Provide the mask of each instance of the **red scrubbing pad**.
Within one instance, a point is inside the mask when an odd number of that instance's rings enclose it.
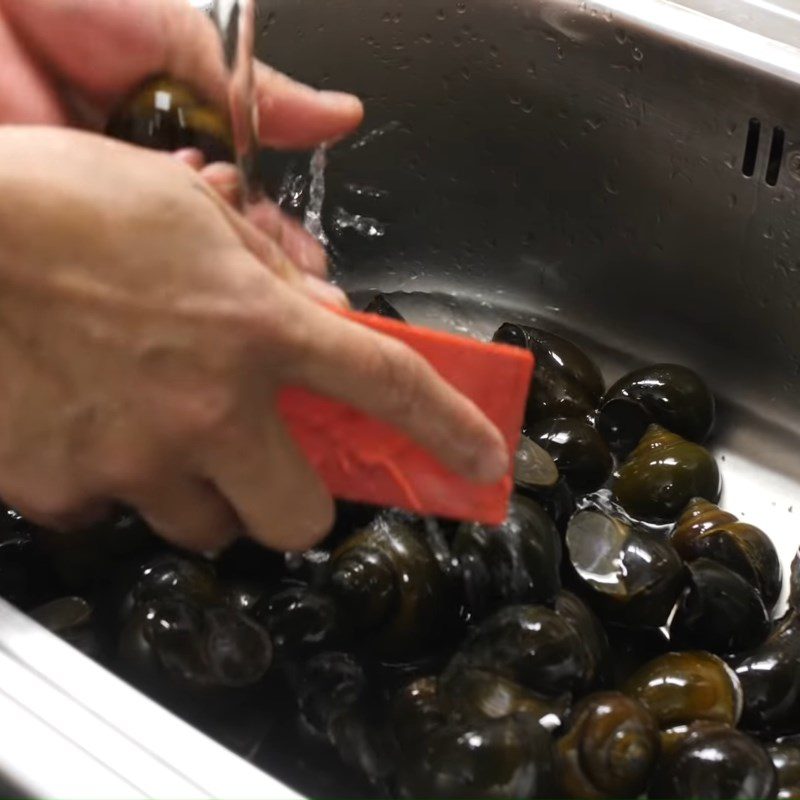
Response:
[[[293,387],[282,390],[278,406],[296,442],[322,477],[333,496],[342,499],[410,510],[419,514],[497,524],[505,519],[512,486],[513,456],[508,474],[495,484],[475,484],[450,472],[425,450],[395,428],[339,402]],[[500,344],[487,344],[475,340],[418,327],[371,314],[346,312],[347,317],[372,329],[401,340],[423,356],[451,384],[470,399],[492,420],[502,433],[512,456],[517,446],[534,363],[533,354],[523,349]]]

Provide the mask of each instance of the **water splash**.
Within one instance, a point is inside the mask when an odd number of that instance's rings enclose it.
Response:
[[[395,131],[399,129],[401,124],[399,120],[394,120],[369,131],[349,145],[351,150],[356,150],[368,145],[387,134]]]
[[[376,238],[384,236],[386,231],[386,226],[377,219],[359,214],[349,212],[345,209],[341,207],[335,207],[333,214],[332,225],[337,232],[341,232],[345,230],[352,230],[357,233],[368,238]]]
[[[309,171],[310,178],[308,196],[308,201],[305,211],[304,225],[307,231],[318,240],[323,247],[329,248],[330,242],[322,224],[322,213],[325,197],[325,170],[327,163],[327,145],[321,145],[314,152],[310,160]]]
[[[278,205],[282,208],[296,211],[302,208],[306,198],[309,180],[308,175],[297,171],[291,166],[285,173],[278,191],[276,199]]]

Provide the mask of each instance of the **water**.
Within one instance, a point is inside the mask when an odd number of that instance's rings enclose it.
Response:
[[[322,219],[322,213],[325,197],[325,169],[327,162],[327,145],[322,145],[314,151],[309,166],[310,181],[309,182],[308,201],[305,211],[304,226],[309,233],[317,239],[324,248],[328,249],[330,244],[329,239],[324,229]]]
[[[367,238],[378,238],[384,236],[386,232],[386,226],[376,219],[371,217],[349,212],[345,209],[339,206],[334,209],[332,221],[332,226],[338,233],[347,230],[351,230]]]

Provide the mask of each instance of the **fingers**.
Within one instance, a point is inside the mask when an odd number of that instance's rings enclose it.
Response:
[[[202,552],[218,550],[233,541],[241,531],[241,524],[231,506],[212,484],[196,478],[175,476],[153,481],[135,491],[129,492],[119,500],[136,508],[151,527],[158,533],[175,544],[185,548]]]
[[[256,71],[256,86],[258,98],[259,134],[263,144],[277,148],[306,149],[326,141],[338,139],[354,130],[362,122],[364,112],[362,102],[353,95],[327,91],[318,91],[260,63]]]
[[[307,274],[305,277],[305,289],[307,294],[324,305],[334,306],[341,309],[348,309],[351,307],[347,295],[340,289],[327,281],[313,275]]]
[[[263,411],[263,424],[254,436],[243,439],[237,437],[217,444],[205,460],[205,469],[221,492],[229,499],[250,536],[270,547],[283,551],[303,551],[318,543],[332,527],[334,515],[333,501],[319,477],[296,446],[276,414],[265,407]]]
[[[344,402],[400,428],[448,467],[474,481],[491,483],[498,480],[508,471],[509,455],[501,433],[470,400],[459,393],[438,374],[425,359],[397,340],[370,330],[352,321],[312,304],[305,304],[305,308],[296,312],[303,325],[297,329],[298,352],[286,382],[304,387]]]
[[[315,238],[306,231],[300,223],[283,213],[278,205],[265,197],[256,204],[246,209],[245,216],[253,226],[279,243],[288,258],[303,271],[324,278],[327,274],[327,256],[324,249]],[[174,158],[196,170],[225,202],[236,208],[240,206],[242,196],[240,174],[238,168],[234,164],[219,162],[206,165],[202,153],[194,149],[183,149],[172,154]]]

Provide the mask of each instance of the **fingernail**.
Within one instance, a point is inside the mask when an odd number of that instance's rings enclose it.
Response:
[[[334,91],[322,90],[317,93],[317,99],[323,103],[331,110],[343,113],[362,113],[363,107],[359,98],[352,94]]]
[[[474,465],[472,472],[473,479],[480,483],[494,483],[501,480],[508,472],[510,465],[510,456],[506,445],[501,442],[494,441],[490,446],[481,448],[473,453]]]
[[[323,280],[312,275],[304,275],[305,284],[310,294],[319,301],[325,304],[331,304],[346,308],[350,306],[349,300],[344,292],[337,287]]]

